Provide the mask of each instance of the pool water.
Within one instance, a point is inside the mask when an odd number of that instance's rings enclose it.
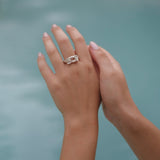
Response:
[[[59,159],[63,135],[63,119],[60,113],[56,107],[39,72],[37,65],[37,53],[40,51],[46,55],[42,41],[42,34],[46,31],[51,34],[50,28],[53,23],[59,24],[64,30],[68,23],[78,28],[85,38],[87,43],[94,41],[109,51],[119,61],[126,76],[131,93],[134,100],[141,112],[160,129],[160,65],[159,61],[160,57],[160,0],[83,0],[79,1],[73,0],[9,0],[0,0],[0,160],[54,160]],[[101,108],[99,114],[99,139],[97,149],[96,160],[136,160],[135,156],[125,141],[114,127],[105,118]],[[51,64],[47,58],[48,63]]]

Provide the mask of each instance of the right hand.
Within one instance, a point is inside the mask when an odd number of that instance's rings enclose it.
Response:
[[[129,113],[135,114],[139,113],[139,112],[131,97],[127,83],[124,75],[119,63],[113,58],[111,54],[104,49],[100,47],[93,42],[91,42],[89,48],[90,53],[98,69],[100,81],[100,88],[103,105],[103,107],[104,113],[107,119],[113,123],[118,123],[121,115],[122,118],[123,113]]]

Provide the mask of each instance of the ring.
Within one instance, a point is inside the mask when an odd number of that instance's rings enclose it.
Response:
[[[63,61],[65,64],[71,64],[79,61],[79,59],[78,55],[74,55],[72,56],[71,56],[67,58]]]

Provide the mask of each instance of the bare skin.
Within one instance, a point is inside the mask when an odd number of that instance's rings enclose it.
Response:
[[[46,62],[43,54],[39,53],[38,60],[38,64],[40,71],[57,106],[63,115],[65,127],[64,138],[60,160],[94,160],[95,158],[98,132],[98,110],[100,102],[100,93],[102,99],[104,114],[106,117],[120,132],[140,160],[160,160],[160,130],[156,127],[140,113],[131,96],[128,87],[125,77],[119,63],[111,56],[111,54],[93,42],[91,42],[88,48],[83,37],[75,27],[67,26],[66,30],[73,42],[75,47],[75,52],[67,36],[60,27],[53,25],[52,32],[58,44],[64,59],[75,54],[78,54],[80,61],[74,64],[67,65],[62,62],[62,58],[51,38],[47,33],[44,33],[43,39],[45,47],[56,73],[54,74]]]
[[[91,42],[89,49],[92,57],[95,62],[96,66],[98,67],[100,80],[100,89],[102,98],[103,106],[104,113],[107,119],[118,129],[130,146],[140,160],[160,160],[160,130],[156,127],[148,120],[142,115],[136,106],[130,94],[125,77],[121,68],[118,62],[113,58],[109,52],[98,46],[93,42]]]
[[[100,101],[99,78],[90,55],[88,48],[83,37],[76,28],[71,26],[67,26],[66,29],[73,42],[75,47],[75,52],[68,37],[60,27],[56,25],[53,25],[51,30],[58,44],[62,54],[64,58],[66,58],[73,55],[78,54],[80,61],[74,64],[68,65],[64,64],[61,56],[51,38],[46,32],[43,36],[43,41],[48,55],[51,61],[56,73],[53,73],[49,66],[48,66],[46,62],[43,54],[39,53],[38,60],[38,64],[40,71],[42,75],[45,80],[51,95],[61,113],[62,113],[64,119],[65,129],[63,143],[60,160],[94,160],[95,158],[96,149],[98,133],[98,110]]]

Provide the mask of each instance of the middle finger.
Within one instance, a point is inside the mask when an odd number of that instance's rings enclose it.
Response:
[[[88,49],[87,45],[84,38],[80,32],[74,27],[70,25],[67,25],[66,30],[69,35],[71,38],[74,44],[77,56],[78,55],[79,55],[81,60],[83,59],[84,62],[86,59],[87,63],[89,61],[91,61],[91,59]]]
[[[65,59],[71,56],[75,55],[72,45],[68,37],[60,27],[54,24],[52,27],[52,33],[53,33],[58,44],[64,58]]]

